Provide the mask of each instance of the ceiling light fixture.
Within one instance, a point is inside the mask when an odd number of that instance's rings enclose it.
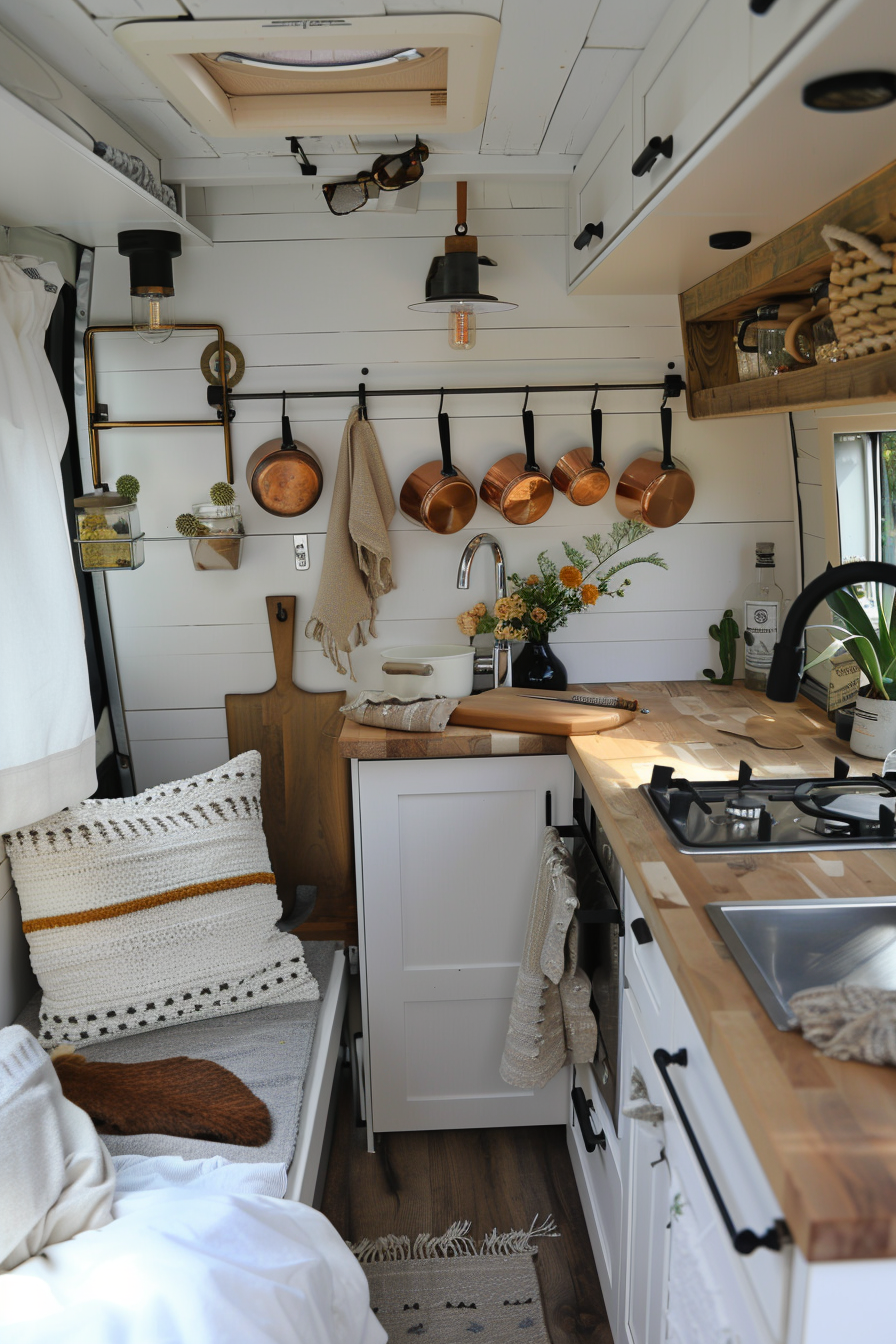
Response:
[[[450,348],[458,350],[470,350],[476,343],[476,314],[517,309],[518,305],[479,292],[479,265],[496,266],[496,262],[478,254],[478,238],[469,234],[466,219],[467,183],[458,181],[457,186],[457,223],[454,236],[445,237],[445,255],[433,258],[426,280],[424,302],[409,305],[410,310],[449,314],[448,331]]]
[[[870,110],[888,105],[896,100],[896,73],[891,71],[863,70],[829,76],[810,82],[802,88],[802,100],[804,105],[814,110],[839,113]]]
[[[180,234],[172,231],[152,230],[130,230],[118,234],[118,251],[129,259],[132,326],[143,340],[156,344],[168,339],[175,325],[174,311],[173,258],[181,255],[182,246]]]

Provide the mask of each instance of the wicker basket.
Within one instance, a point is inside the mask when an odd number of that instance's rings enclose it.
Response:
[[[842,356],[851,358],[896,348],[896,243],[877,244],[861,235],[834,225],[824,225],[821,235],[833,252],[829,289],[830,315]]]

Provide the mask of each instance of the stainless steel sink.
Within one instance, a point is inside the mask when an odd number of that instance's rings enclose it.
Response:
[[[817,899],[765,902],[720,902],[707,905],[705,910],[777,1028],[792,1031],[798,1023],[788,1006],[789,999],[800,990],[842,982],[896,990],[896,895],[872,898]]]

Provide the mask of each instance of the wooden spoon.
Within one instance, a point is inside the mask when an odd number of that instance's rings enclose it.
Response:
[[[801,749],[803,745],[795,734],[775,724],[760,720],[760,726],[749,733],[717,728],[716,731],[724,735],[751,741],[760,748],[775,750],[792,750]],[[750,720],[744,727],[755,724],[756,720]]]

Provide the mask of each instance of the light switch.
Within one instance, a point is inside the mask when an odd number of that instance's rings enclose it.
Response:
[[[308,571],[310,568],[310,563],[307,534],[294,534],[294,543],[295,561],[296,569],[300,571]]]

